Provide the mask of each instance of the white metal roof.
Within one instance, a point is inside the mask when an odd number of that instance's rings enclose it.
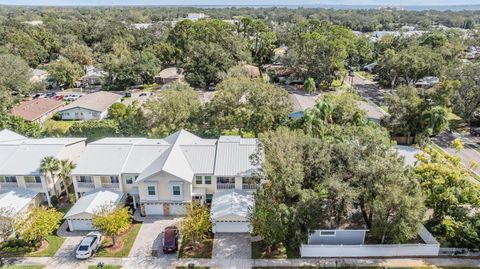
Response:
[[[31,203],[35,198],[38,194],[38,192],[22,188],[16,188],[14,189],[0,193],[0,215],[3,217],[13,217],[21,211]]]
[[[36,175],[40,174],[40,163],[43,158],[49,156],[58,157],[64,148],[69,145],[84,141],[86,139],[80,138],[46,138],[42,139],[28,139],[9,141],[0,143],[0,175]]]
[[[223,136],[218,139],[214,174],[217,176],[249,175],[256,168],[251,163],[250,156],[256,152],[257,148],[258,140],[251,138],[242,138],[238,136]]]
[[[15,141],[26,139],[27,138],[17,133],[7,129],[4,129],[0,131],[0,142]]]
[[[252,193],[234,189],[218,192],[213,195],[211,209],[211,218],[213,221],[217,220],[221,220],[230,217],[238,217],[246,220],[248,216],[249,212],[254,205],[254,198]]]
[[[72,207],[69,211],[65,214],[64,219],[73,218],[77,215],[84,214],[88,214],[92,215],[104,205],[110,205],[114,206],[118,204],[122,199],[124,194],[122,192],[106,189],[99,189],[87,193],[82,196]]]
[[[140,174],[137,180],[141,181],[161,172],[165,172],[182,179],[191,182],[194,174],[212,174],[216,171],[226,176],[245,175],[255,168],[250,163],[250,155],[254,153],[257,147],[257,139],[243,139],[239,137],[220,137],[220,139],[203,139],[186,131],[181,130],[163,139],[129,138],[105,138],[89,144],[77,164],[72,174],[77,175],[103,175]]]

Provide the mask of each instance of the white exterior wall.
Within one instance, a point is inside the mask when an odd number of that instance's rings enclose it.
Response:
[[[102,112],[98,112],[82,108],[76,107],[78,108],[74,108],[66,110],[60,112],[62,115],[62,119],[65,120],[91,120],[107,118],[106,117],[108,113],[108,109]]]
[[[407,256],[438,256],[440,247],[440,245],[422,224],[418,233],[425,243],[426,244],[393,244],[363,245],[311,245],[301,244],[300,251],[301,257],[384,257]]]
[[[397,245],[302,245],[300,248],[301,257],[383,257],[406,256],[438,256],[439,250],[439,245],[427,244],[401,244]]]

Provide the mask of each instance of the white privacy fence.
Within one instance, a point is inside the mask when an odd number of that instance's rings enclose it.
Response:
[[[425,243],[423,244],[387,244],[365,245],[309,245],[305,244],[300,247],[300,253],[302,257],[383,257],[406,256],[438,256],[440,245],[422,224],[418,233]]]

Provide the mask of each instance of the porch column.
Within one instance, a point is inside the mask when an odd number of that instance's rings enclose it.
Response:
[[[132,195],[133,199],[133,206],[136,211],[137,208],[135,195]]]
[[[48,189],[45,193],[46,195],[47,200],[49,207],[52,207],[50,196]]]

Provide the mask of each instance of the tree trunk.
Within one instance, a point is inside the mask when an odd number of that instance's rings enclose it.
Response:
[[[116,240],[116,236],[113,235],[112,238],[112,242],[113,246],[116,246],[116,242],[117,244]]]

